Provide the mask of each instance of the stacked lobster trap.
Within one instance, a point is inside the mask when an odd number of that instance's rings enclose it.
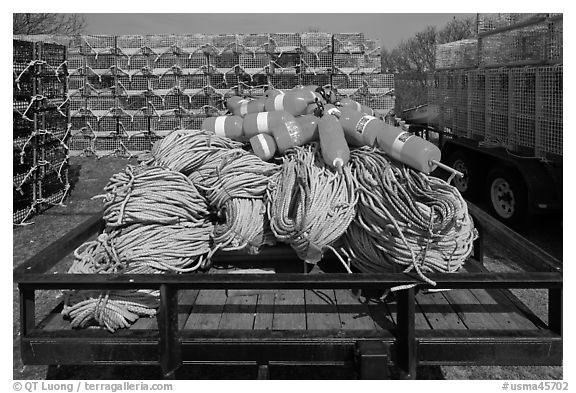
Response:
[[[66,46],[44,42],[34,42],[14,39],[13,44],[13,222],[19,224],[52,205],[62,203],[69,189],[68,172],[69,107],[67,89]]]
[[[462,41],[437,46],[437,64],[444,66],[433,74],[434,81],[429,92],[429,102],[438,105],[440,113],[438,124],[440,128],[456,135],[503,147],[518,154],[553,161],[562,160],[562,110],[563,88],[562,43],[562,14],[480,14],[478,20],[478,39],[469,42],[477,41],[477,54],[470,57],[470,44],[463,45]],[[452,61],[446,57],[449,46],[453,52],[457,49],[462,53],[451,53]],[[475,59],[475,66],[470,68],[473,62],[469,59]]]
[[[365,39],[361,33],[301,33],[217,34],[104,36],[78,36],[68,48],[69,89],[72,135],[69,146],[73,153],[126,154],[149,150],[154,142],[177,128],[198,129],[207,116],[216,116],[226,113],[225,100],[231,96],[260,97],[269,88],[288,90],[297,85],[335,86],[341,97],[349,96],[385,115],[394,105],[394,75],[381,73],[380,49],[375,41]]]

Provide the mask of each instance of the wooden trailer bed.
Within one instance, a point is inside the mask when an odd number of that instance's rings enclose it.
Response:
[[[361,289],[376,291],[401,284],[420,283],[415,277],[406,274],[354,275],[343,273],[335,259],[327,256],[312,272],[303,273],[303,265],[288,248],[271,248],[255,257],[234,253],[221,254],[208,274],[138,276],[81,275],[55,275],[45,273],[81,242],[102,229],[104,223],[96,216],[31,260],[15,269],[13,278],[19,285],[21,300],[21,351],[24,364],[159,364],[165,376],[174,377],[181,364],[254,364],[259,366],[260,376],[266,376],[269,365],[296,364],[355,365],[360,378],[382,378],[388,375],[388,365],[397,365],[409,379],[415,377],[416,365],[478,364],[483,365],[562,365],[562,273],[556,269],[526,273],[490,273],[482,266],[482,242],[475,243],[475,256],[466,263],[464,271],[457,274],[432,276],[440,288],[452,288],[441,292],[427,292],[425,286],[399,291],[386,301],[365,301],[364,296],[357,296]],[[159,317],[139,319],[131,328],[111,333],[101,328],[73,329],[60,313],[62,304],[37,322],[34,315],[34,291],[54,288],[160,288],[161,304]],[[508,288],[547,288],[549,296],[548,323],[543,323]],[[276,274],[227,274],[245,268],[272,269]]]

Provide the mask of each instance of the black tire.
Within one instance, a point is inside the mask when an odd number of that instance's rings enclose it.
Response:
[[[480,181],[478,177],[474,161],[464,152],[460,150],[457,150],[448,157],[446,164],[451,167],[464,173],[464,178],[454,177],[451,184],[455,186],[460,192],[464,198],[469,199],[477,195],[477,192]]]
[[[486,180],[485,193],[486,200],[493,215],[502,222],[511,227],[518,227],[528,222],[527,218],[528,198],[526,186],[521,178],[515,171],[507,169],[493,168],[489,173]]]

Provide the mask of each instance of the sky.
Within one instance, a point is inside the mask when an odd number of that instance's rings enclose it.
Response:
[[[335,14],[319,13],[309,14],[269,13],[236,13],[232,14],[220,13],[187,13],[137,14],[92,13],[84,15],[87,22],[87,34],[117,35],[130,34],[175,34],[198,33],[276,33],[303,32],[313,28],[326,32],[363,32],[366,38],[378,40],[383,47],[390,49],[396,46],[402,39],[406,39],[428,26],[441,27],[455,17],[476,16],[472,13],[462,14],[450,13],[382,13],[360,14],[339,13]]]

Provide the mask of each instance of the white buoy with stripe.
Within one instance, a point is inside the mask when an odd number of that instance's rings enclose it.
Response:
[[[252,137],[249,141],[251,145],[252,149],[256,155],[264,161],[269,161],[275,154],[277,149],[276,144],[274,139],[271,135],[267,134],[259,134]]]
[[[283,95],[277,95],[273,97],[266,98],[265,109],[267,112],[278,111],[285,111],[294,116],[299,116],[305,114],[308,105],[314,102],[317,98],[315,94],[307,90],[301,89],[289,91]]]
[[[274,127],[279,126],[290,120],[294,120],[294,117],[285,111],[275,111],[269,112],[252,113],[245,116],[243,122],[243,133],[245,138],[249,139],[258,134],[263,133],[271,134],[271,129]]]
[[[247,101],[243,102],[232,111],[234,115],[243,117],[248,114],[255,113],[264,112],[265,98],[259,98],[261,99]]]
[[[217,135],[229,138],[238,141],[243,141],[242,125],[243,121],[241,117],[237,116],[219,116],[215,117],[209,117],[204,120],[202,124],[202,129],[213,132]]]
[[[226,101],[226,107],[230,113],[235,113],[242,104],[250,102],[251,100],[237,96],[231,96],[233,97],[229,97]]]
[[[377,119],[374,123],[379,125],[381,128],[376,138],[378,147],[385,151],[389,156],[401,162],[414,169],[422,172],[428,174],[436,168],[441,159],[441,152],[437,146],[409,132],[385,123]]]

